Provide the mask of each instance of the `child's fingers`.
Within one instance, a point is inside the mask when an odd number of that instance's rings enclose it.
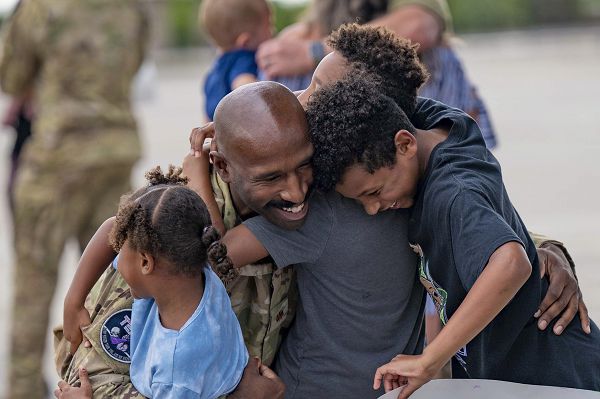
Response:
[[[392,378],[391,375],[396,375],[394,371],[390,366],[389,363],[385,365],[380,367],[376,370],[373,383],[373,388],[376,390],[380,388],[382,382],[387,383],[388,379]],[[386,389],[387,391],[387,387],[386,385]]]
[[[193,129],[190,135],[190,145],[192,151],[201,153],[202,152],[205,139],[214,137],[214,124],[211,122],[201,127]]]
[[[59,388],[58,388],[54,390],[54,394],[55,398],[60,399],[61,399],[62,393]]]
[[[406,399],[410,397],[420,386],[416,386],[412,384],[408,383],[410,384],[405,385],[403,389],[400,392],[398,399]]]
[[[85,368],[80,368],[79,371],[79,377],[81,382],[80,384],[80,388],[85,392],[91,393],[92,391],[91,385],[87,371]]]
[[[384,386],[385,392],[388,392],[394,389],[394,384],[397,387],[398,376],[389,374],[384,375]]]

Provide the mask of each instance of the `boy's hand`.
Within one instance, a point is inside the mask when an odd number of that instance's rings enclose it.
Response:
[[[60,399],[92,399],[92,389],[87,372],[84,368],[79,368],[80,387],[73,387],[69,385],[64,381],[59,381],[57,390],[55,388],[54,394],[55,398]]]
[[[389,363],[378,368],[375,374],[373,386],[375,390],[379,389],[383,380],[385,391],[388,392],[404,384],[404,387],[399,394],[398,399],[405,399],[412,395],[415,391],[434,377],[438,370],[434,370],[435,367],[431,367],[426,364],[424,355],[418,355],[414,356],[408,355],[398,355]]]
[[[549,245],[538,249],[538,253],[541,277],[547,276],[549,282],[549,286],[546,295],[534,316],[538,319],[538,329],[543,330],[555,319],[560,316],[553,329],[554,334],[560,335],[573,319],[578,312],[579,314],[583,331],[588,334],[591,332],[590,325],[590,321],[587,308],[583,301],[581,292],[571,266],[561,250],[553,245]]]
[[[196,157],[201,157],[208,156],[210,148],[203,148],[206,139],[208,138],[213,139],[215,132],[214,124],[215,123],[211,122],[201,127],[194,128],[191,133],[189,138],[191,147],[190,154]]]
[[[73,355],[83,340],[82,328],[91,324],[91,320],[88,310],[82,305],[74,305],[70,304],[67,297],[65,301],[63,320],[63,333],[65,338],[70,344],[69,353]],[[84,346],[89,347],[90,343],[85,339]]]
[[[241,380],[236,390],[227,397],[231,399],[284,399],[285,386],[279,377],[270,369],[266,365],[261,365],[257,358],[251,358],[245,369]]]

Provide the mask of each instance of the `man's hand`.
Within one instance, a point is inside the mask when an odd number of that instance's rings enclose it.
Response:
[[[190,134],[190,148],[191,146],[190,154],[196,157],[208,156],[210,148],[203,148],[206,139],[208,138],[213,139],[215,134],[214,122],[211,122],[201,127],[194,128]]]
[[[64,306],[63,323],[63,333],[64,337],[70,344],[69,354],[74,354],[83,340],[82,328],[91,324],[91,319],[89,313],[83,304],[72,304],[67,295]],[[89,342],[85,340],[84,344],[88,348]]]
[[[80,387],[73,387],[69,385],[64,381],[59,381],[57,390],[55,388],[54,394],[55,398],[60,399],[92,399],[92,389],[87,372],[84,368],[79,369]]]
[[[541,303],[534,317],[538,318],[538,329],[545,330],[550,323],[556,318],[560,316],[553,329],[554,334],[560,335],[566,327],[573,319],[578,312],[579,314],[582,328],[586,334],[591,334],[590,321],[587,308],[583,301],[581,292],[579,288],[577,280],[569,263],[561,249],[552,244],[550,244],[538,249],[541,277],[547,276],[549,282],[549,286],[545,297]]]
[[[231,399],[284,399],[285,386],[279,377],[270,369],[266,366],[261,364],[258,359],[252,357],[245,369],[241,380],[236,390],[227,397]]]
[[[275,38],[264,42],[259,46],[256,56],[257,64],[263,71],[267,79],[283,76],[303,75],[311,72],[315,66],[315,62],[311,54],[310,49],[311,41],[290,38],[286,39]]]

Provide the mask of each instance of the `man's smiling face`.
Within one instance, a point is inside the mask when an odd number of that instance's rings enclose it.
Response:
[[[267,143],[257,143],[247,146],[243,157],[238,157],[230,162],[232,176],[230,186],[232,190],[246,207],[263,216],[272,223],[286,229],[295,229],[301,226],[308,212],[308,195],[310,186],[312,182],[312,171],[311,160],[313,148],[304,130],[291,128],[288,132]]]
[[[305,114],[299,102],[289,90],[275,83],[261,82],[234,91],[217,110],[215,120],[218,151],[211,154],[221,177],[229,184],[236,207],[241,212],[250,210],[263,216],[272,223],[286,229],[295,229],[301,226],[308,212],[308,196],[312,178],[311,160],[313,147],[309,139]]]

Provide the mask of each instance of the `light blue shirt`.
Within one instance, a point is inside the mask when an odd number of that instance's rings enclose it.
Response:
[[[232,310],[230,300],[221,281],[209,267],[204,267],[205,287],[203,296],[197,308],[190,318],[179,331],[164,328],[160,322],[157,305],[153,299],[136,299],[133,304],[132,319],[130,378],[137,390],[143,395],[149,398],[214,399],[233,391],[241,379],[243,371],[248,361],[248,354],[237,318]]]

